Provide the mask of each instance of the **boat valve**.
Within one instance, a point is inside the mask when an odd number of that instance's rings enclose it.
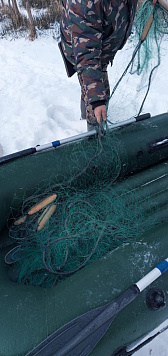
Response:
[[[149,309],[153,311],[157,311],[163,309],[166,305],[166,298],[165,294],[163,290],[159,288],[150,288],[146,294],[146,304]]]

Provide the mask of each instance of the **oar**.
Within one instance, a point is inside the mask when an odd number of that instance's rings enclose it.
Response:
[[[92,129],[94,130],[77,135],[60,140],[58,140],[45,144],[30,148],[20,151],[4,156],[3,155],[0,159],[0,164],[3,164],[17,159],[23,157],[36,153],[47,150],[47,149],[56,148],[65,144],[69,143],[83,139],[88,138],[97,134],[97,129]],[[140,115],[118,123],[117,124],[109,125],[109,129],[118,128],[116,127],[124,126],[147,119],[151,117],[150,113],[145,113],[147,114]]]
[[[26,356],[88,356],[104,335],[119,312],[133,301],[140,293],[142,291],[162,274],[168,270],[168,258],[167,258],[136,283],[131,286],[123,293],[111,302],[100,307],[92,310],[78,317],[66,324],[47,338],[33,350],[29,352]]]

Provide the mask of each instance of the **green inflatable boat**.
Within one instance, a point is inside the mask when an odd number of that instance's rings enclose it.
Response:
[[[168,244],[167,240],[168,222],[168,113],[152,117],[146,115],[104,128],[50,144],[33,148],[0,158],[0,312],[1,317],[0,330],[0,356],[46,355],[69,356],[94,356],[131,355],[144,344],[144,339],[159,326],[168,319],[168,307],[165,302],[168,289]]]

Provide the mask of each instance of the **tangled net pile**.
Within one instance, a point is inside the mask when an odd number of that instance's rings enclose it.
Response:
[[[155,222],[152,215],[149,196],[147,196],[139,190],[133,191],[126,186],[125,188],[113,184],[120,172],[120,161],[116,150],[114,147],[114,140],[107,135],[102,140],[99,136],[99,144],[95,155],[82,171],[78,172],[75,177],[71,177],[63,183],[58,183],[55,176],[55,182],[46,189],[43,193],[40,191],[24,200],[20,211],[15,216],[9,229],[10,236],[15,244],[5,257],[5,262],[14,265],[18,271],[17,280],[20,283],[39,286],[50,287],[63,280],[89,263],[93,262],[123,243],[128,242],[140,235],[151,227]],[[100,177],[98,172],[95,173],[95,180],[94,184],[86,184],[91,172],[89,171],[91,163],[95,165],[97,159],[101,160],[101,155],[106,154],[110,152],[110,165],[104,160],[103,168],[104,176]],[[80,143],[76,149],[77,151],[81,148]],[[72,155],[76,153],[75,149]]]

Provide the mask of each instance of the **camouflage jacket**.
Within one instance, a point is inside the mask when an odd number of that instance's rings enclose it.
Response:
[[[62,0],[63,6],[63,12],[61,24],[61,40],[64,53],[66,57],[75,67],[76,71],[82,75],[82,80],[86,90],[88,99],[90,103],[101,100],[106,100],[106,96],[101,69],[103,65],[112,61],[117,51],[122,48],[131,32],[131,30],[136,10],[137,0]]]

